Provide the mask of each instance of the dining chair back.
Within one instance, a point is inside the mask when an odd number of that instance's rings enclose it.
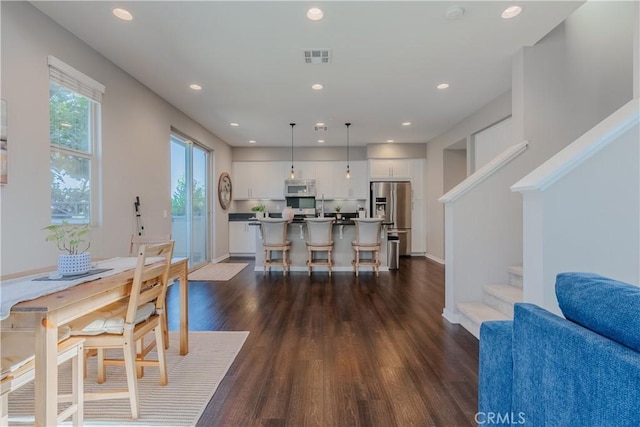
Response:
[[[131,256],[137,256],[138,252],[139,246],[143,244],[150,245],[148,244],[168,243],[171,239],[171,234],[165,234],[145,236],[141,236],[133,234],[132,233],[130,241],[129,254]]]
[[[98,364],[97,381],[101,384],[106,378],[106,365],[125,365],[128,390],[117,390],[84,394],[87,401],[128,397],[130,401],[133,420],[139,418],[139,406],[137,377],[142,374],[142,366],[157,366],[160,370],[160,385],[167,385],[167,374],[163,327],[165,312],[165,299],[174,244],[173,240],[167,243],[153,244],[141,244],[138,250],[137,261],[130,293],[126,299],[107,306],[99,311],[80,318],[71,323],[72,335],[85,337],[85,348],[97,350]],[[107,358],[105,349],[123,348],[124,359]],[[142,340],[149,332],[154,332],[155,340],[145,347]],[[157,350],[157,360],[145,359],[154,346]]]

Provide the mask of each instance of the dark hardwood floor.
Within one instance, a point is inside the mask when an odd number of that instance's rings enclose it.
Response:
[[[310,279],[305,273],[294,273],[285,278],[278,272],[263,277],[262,272],[254,272],[253,260],[232,257],[228,262],[250,262],[249,266],[228,282],[189,282],[189,318],[191,330],[227,330],[250,331],[249,337],[200,419],[198,426],[473,426],[477,403],[477,375],[478,341],[459,325],[449,324],[441,315],[444,304],[444,267],[425,258],[401,258],[400,270],[383,273],[377,278],[371,273],[361,273],[359,279],[348,273],[335,273],[330,280],[326,273],[314,273]],[[170,330],[177,330],[177,287],[173,286],[169,295]]]

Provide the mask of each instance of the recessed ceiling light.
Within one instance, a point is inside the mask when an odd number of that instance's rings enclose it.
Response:
[[[325,143],[325,140],[321,139],[320,140],[319,138],[318,143]]]
[[[458,19],[464,15],[465,9],[462,7],[455,5],[448,8],[445,13],[445,17],[449,20],[454,20]]]
[[[133,16],[130,12],[125,9],[120,8],[116,8],[111,12],[118,18],[125,21],[131,21],[133,20]]]
[[[518,6],[511,6],[506,9],[502,12],[501,17],[504,19],[511,19],[519,15],[522,11],[522,7]]]
[[[411,124],[411,122],[410,122],[406,121],[408,122],[404,122],[403,121],[402,126],[410,126]]]
[[[231,121],[230,126],[234,127],[238,127],[239,125],[239,123],[233,122],[232,123]]]
[[[440,90],[449,88],[449,84],[447,83],[442,83],[438,85],[437,84],[437,89],[441,89]]]
[[[194,90],[198,91],[202,89],[202,86],[201,86],[197,84],[191,84],[189,87],[193,90]]]
[[[325,123],[321,122],[317,122],[319,123],[316,123],[316,126],[322,127],[325,126]]]
[[[393,143],[396,142],[392,139],[389,139],[385,142],[389,143]]]
[[[249,140],[250,145],[251,144],[255,144],[257,142],[254,140]]]
[[[310,86],[315,90],[319,90],[323,89],[323,85],[318,83],[317,83]]]
[[[321,9],[317,8],[313,7],[315,8],[311,8],[307,11],[306,15],[310,20],[315,21],[321,20],[323,17],[323,12]]]

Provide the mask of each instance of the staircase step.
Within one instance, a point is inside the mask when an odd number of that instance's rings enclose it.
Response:
[[[507,270],[509,277],[509,284],[514,287],[523,288],[523,268],[520,264],[519,266],[508,266]]]
[[[510,318],[504,314],[483,303],[477,302],[461,302],[456,305],[460,315],[460,324],[477,338],[479,339],[479,330],[482,322],[490,320],[509,320]]]
[[[493,284],[484,286],[483,302],[488,305],[509,317],[509,318],[513,318],[513,307],[515,303],[523,301],[523,290],[520,288],[508,285],[498,284]]]

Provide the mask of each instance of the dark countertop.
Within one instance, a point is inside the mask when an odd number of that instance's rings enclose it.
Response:
[[[256,225],[260,224],[256,221],[255,214],[252,212],[248,213],[230,213],[228,214],[230,222],[239,221],[248,221],[252,223],[252,225]],[[357,218],[357,213],[343,213],[343,219],[335,221],[334,225],[355,225],[353,218]],[[304,217],[294,217],[291,224],[300,224],[304,223]],[[270,213],[268,217],[275,218],[281,218],[281,213]],[[332,213],[330,214],[325,214],[325,218],[334,218],[336,214]],[[392,222],[383,222],[382,225],[387,226],[392,225]]]
[[[251,221],[256,220],[254,211],[247,213],[228,213],[228,219],[230,222],[239,221]],[[343,220],[335,222],[338,224],[353,224],[352,218],[357,217],[357,213],[343,213]],[[281,218],[281,213],[269,213],[269,218]],[[293,223],[297,223],[304,222],[304,217],[294,217]],[[331,218],[335,217],[335,213],[328,214],[324,214],[326,218]]]
[[[255,213],[251,212],[247,213],[229,213],[228,215],[228,219],[230,222],[239,221],[248,221],[255,220]]]

